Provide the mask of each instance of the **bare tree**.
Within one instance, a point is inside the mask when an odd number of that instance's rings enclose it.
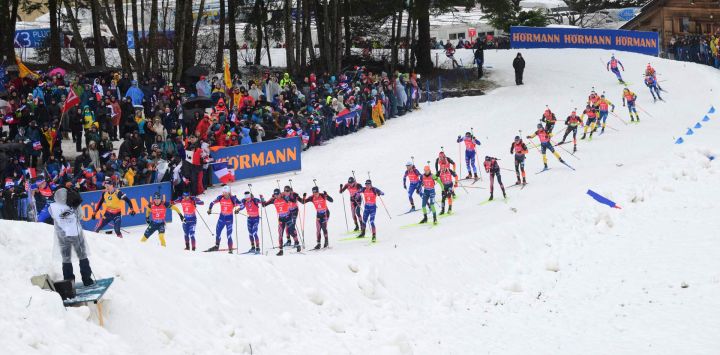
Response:
[[[93,48],[94,50],[94,61],[96,66],[104,66],[105,62],[104,43],[100,26],[101,16],[100,11],[101,13],[100,7],[97,0],[91,0],[90,5],[92,17]]]
[[[64,0],[63,2],[66,11],[66,15],[70,24],[73,35],[72,38],[72,45],[75,47],[79,54],[81,64],[85,67],[90,67],[91,65],[90,60],[88,54],[81,37],[78,25],[78,22],[70,6],[70,0]]]
[[[220,8],[219,11],[219,21],[218,42],[215,67],[216,72],[223,72],[223,65],[225,42],[225,27],[226,21],[225,0],[220,0],[219,3]]]
[[[237,0],[228,0],[228,18],[229,40],[230,64],[230,69],[231,73],[238,73],[238,59],[237,52],[238,48],[237,41],[236,28],[237,4]]]
[[[284,33],[286,53],[286,63],[288,71],[293,74],[297,72],[295,66],[294,36],[293,32],[292,13],[292,0],[284,0]]]

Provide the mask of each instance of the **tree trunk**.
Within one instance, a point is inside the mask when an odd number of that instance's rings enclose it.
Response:
[[[156,74],[159,68],[158,57],[158,0],[151,0],[151,9],[148,39],[149,43],[144,62],[146,63],[145,72],[147,77],[151,73]]]
[[[121,21],[117,21],[119,27],[116,27],[112,14],[111,7],[108,0],[104,0],[102,6],[98,2],[97,5],[100,10],[101,17],[106,24],[112,35],[115,38],[119,55],[121,60],[121,65],[124,71],[131,72],[133,67],[136,63],[130,55],[127,43],[127,35],[125,27],[124,18],[122,15],[122,8],[123,4],[121,0],[115,0],[114,4],[116,15]],[[120,9],[118,14],[118,5]]]
[[[136,62],[135,70],[137,74],[137,79],[139,79],[144,71],[144,63],[141,48],[142,46],[140,32],[138,26],[137,0],[131,0],[131,8],[132,20],[133,32],[134,50]]]
[[[329,34],[328,26],[330,25],[327,8],[327,1],[323,0],[322,7],[320,1],[321,0],[313,0],[314,4],[315,22],[316,24],[320,58],[319,63],[316,63],[316,67],[321,71],[328,70],[330,61],[328,38]]]
[[[337,73],[341,70],[342,48],[341,21],[339,14],[340,0],[335,0],[337,1],[333,1],[333,23],[335,24],[333,34],[334,32],[332,45],[334,56],[334,60],[333,64],[332,73]]]
[[[312,64],[312,66],[317,66],[317,61],[311,34],[311,28],[310,5],[309,0],[303,0],[303,35],[308,40],[304,41],[306,43],[310,61],[311,62],[307,64]]]
[[[230,65],[230,69],[231,73],[239,73],[238,62],[238,57],[237,53],[238,49],[237,41],[236,28],[237,4],[237,0],[228,0],[228,17],[229,39]]]
[[[73,33],[72,40],[72,44],[76,49],[79,53],[80,61],[83,67],[88,68],[91,66],[90,60],[88,54],[81,37],[79,29],[77,20],[70,6],[70,1],[68,0],[63,1],[70,25]]]
[[[292,74],[296,74],[295,67],[294,37],[293,31],[292,16],[291,17],[292,9],[292,0],[284,0],[284,30],[286,57],[286,62],[287,70]]]
[[[396,41],[395,58],[392,67],[394,71],[398,64],[399,60],[399,52],[400,44],[402,43],[402,39],[401,34],[403,14],[404,10],[404,6],[402,6],[399,11],[395,28],[396,33],[395,34]],[[404,46],[404,52],[408,50],[407,42]]]
[[[192,30],[192,43],[198,43],[198,34],[200,26],[201,19],[201,15],[200,15],[196,17],[196,19],[195,24]],[[199,9],[199,10],[198,14],[202,14],[204,12],[204,8],[205,0],[200,0]],[[192,57],[194,58],[196,57],[196,53],[197,45],[193,46]]]
[[[192,0],[185,0],[183,6],[184,8],[182,21],[185,23],[183,37],[184,35],[183,46],[184,46],[183,53],[183,62],[184,68],[192,67],[196,61],[196,56],[197,42],[192,41],[194,30],[192,23],[193,18],[192,5]]]
[[[303,36],[301,36],[302,30],[302,17],[301,6],[302,0],[296,0],[295,33],[296,55],[296,63],[295,73],[299,72],[301,67],[305,68],[306,64],[306,60],[305,45]]]
[[[264,33],[264,38],[268,59],[268,67],[272,67],[272,57],[270,52],[269,37],[270,37],[267,31],[269,26],[268,27],[266,23],[263,25]],[[268,18],[267,17],[267,6],[263,6],[262,11],[262,17],[263,21]]]
[[[216,55],[216,63],[215,68],[216,72],[223,72],[223,64],[225,44],[225,27],[226,21],[225,0],[219,0],[219,19],[218,44]]]
[[[429,12],[430,0],[415,0],[415,6],[416,10],[415,12],[417,20],[418,38],[414,52],[417,62],[416,72],[423,74],[427,74],[431,72],[433,67],[430,48],[430,23]]]
[[[413,7],[414,0],[410,0],[409,7],[407,22],[406,32],[405,37],[406,46],[403,57],[403,63],[406,68],[409,68],[409,55],[411,48],[412,39],[410,34],[412,21],[414,16],[412,11]]]
[[[49,40],[49,65],[54,66],[58,66],[61,62],[61,46],[62,40],[60,34],[58,23],[58,0],[48,0],[48,9],[50,20],[50,32],[48,40]]]
[[[254,65],[261,65],[261,60],[263,36],[263,24],[264,20],[262,17],[263,12],[262,9],[264,6],[263,0],[256,0],[255,4],[254,13],[256,29],[256,36]]]
[[[349,57],[351,55],[352,41],[350,21],[351,10],[350,5],[350,0],[344,0],[344,19],[343,23],[344,25],[344,36],[345,40],[344,42],[345,50],[344,55]]]
[[[417,19],[414,19],[413,22],[411,34],[411,38],[412,38],[410,42],[411,44],[409,49],[410,55],[410,72],[414,72],[416,61],[415,55],[416,39],[415,41],[417,26]]]
[[[178,82],[180,81],[184,70],[184,61],[185,55],[183,51],[185,47],[184,42],[185,25],[184,18],[185,2],[190,0],[176,0],[176,5],[175,22],[174,27],[176,31],[173,51],[174,51],[174,56],[173,81]],[[201,2],[200,14],[202,12],[202,7],[203,3]],[[200,18],[198,15],[198,22]]]
[[[91,0],[90,2],[92,18],[93,47],[94,51],[94,62],[96,66],[105,66],[104,42],[102,36],[100,25],[101,14],[100,13],[100,6],[96,0]]]

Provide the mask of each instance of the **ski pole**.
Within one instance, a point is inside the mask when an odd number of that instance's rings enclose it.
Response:
[[[568,150],[561,145],[557,147],[559,147],[572,156],[579,160],[581,160],[580,158],[576,156]],[[551,140],[548,141],[554,146],[558,146]]]
[[[237,214],[234,214],[235,233],[236,245],[236,255],[239,251],[239,241],[238,232],[239,226],[237,222]]]
[[[202,213],[196,213],[196,215],[200,217],[200,219],[206,227],[210,233],[213,238],[214,236],[214,234],[207,224],[202,216]]]
[[[385,205],[383,200],[381,196],[377,195],[379,196],[377,196],[384,208],[389,218],[392,219],[392,218],[386,206]]]
[[[624,125],[628,125],[627,121],[623,120],[620,116],[616,114],[612,111],[610,113],[615,117],[621,121]]]
[[[276,180],[277,188],[280,189],[280,185],[279,182],[281,180],[277,179]]]
[[[653,118],[655,117],[653,116],[648,112],[640,106],[636,104],[637,108],[638,108],[650,117]]]
[[[461,176],[462,176],[462,165],[461,144],[462,143],[458,142],[458,161],[460,166],[459,167],[459,171],[458,175]]]
[[[345,220],[346,226],[346,232],[349,232],[349,227],[347,215],[346,207],[344,199],[344,195],[341,191],[340,193],[343,203],[343,207]],[[341,187],[342,189],[342,184]]]
[[[306,206],[304,200],[303,202],[302,221],[302,245],[304,250],[305,248],[304,234],[305,226],[305,216]]]

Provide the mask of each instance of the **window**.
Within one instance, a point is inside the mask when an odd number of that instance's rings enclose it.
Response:
[[[460,32],[462,33],[457,33],[456,35],[458,39],[465,39],[465,32]]]
[[[456,33],[453,33],[449,34],[449,39],[451,40],[455,40],[457,39],[457,35]]]
[[[687,17],[681,17],[680,20],[680,32],[684,32],[685,33],[689,32],[690,22],[689,18]]]

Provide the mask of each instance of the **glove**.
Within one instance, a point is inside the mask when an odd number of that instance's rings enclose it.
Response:
[[[181,222],[185,223],[183,222],[185,222],[185,217],[181,215],[180,218]]]
[[[325,191],[323,191],[323,195],[326,196],[327,196],[327,192]]]
[[[133,209],[130,209],[132,210],[128,213],[132,216],[134,216],[137,212]]]
[[[150,218],[148,217],[146,217],[146,224],[149,224],[150,222]]]
[[[456,188],[459,186],[458,182],[455,182],[453,186]]]
[[[458,141],[462,139],[461,138],[463,137],[459,136],[457,138]]]
[[[340,194],[343,187],[343,184],[340,184],[340,188],[339,192]]]
[[[307,194],[305,193],[303,193],[303,198],[305,198]]]
[[[212,214],[211,213],[211,209],[208,209],[207,212],[208,215]]]
[[[403,186],[405,190],[407,190],[407,186],[404,182]]]
[[[234,212],[235,215],[236,213],[236,215],[240,213],[240,209],[236,209]]]
[[[526,136],[527,139],[532,139],[531,136]]]

